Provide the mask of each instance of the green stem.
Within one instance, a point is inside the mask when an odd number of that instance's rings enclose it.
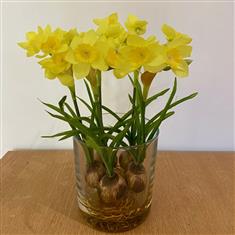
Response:
[[[142,131],[142,141],[141,141],[143,145],[145,142],[145,104],[142,108],[141,117],[142,121],[141,119]]]
[[[137,144],[142,144],[143,142],[143,130],[144,128],[142,124],[143,114],[143,109],[142,104],[140,98],[140,92],[142,92],[139,88],[139,83],[138,79],[139,75],[139,71],[137,70],[135,71],[134,72],[134,85],[136,88],[137,94],[135,98],[136,105],[135,109],[136,115],[135,113],[136,119],[135,117],[136,122],[135,124],[137,128]],[[139,115],[139,111],[140,113],[140,118]],[[139,126],[139,130],[138,132],[138,128]]]
[[[101,149],[100,147],[99,152],[99,153],[103,163],[104,163],[106,170],[108,176],[111,177],[113,176],[113,173],[114,171],[112,162],[108,161],[113,157],[109,155],[111,154],[105,152],[107,151],[105,149]]]
[[[84,149],[83,147],[85,154],[85,155],[87,162],[88,165],[91,166],[93,162],[93,150],[89,149],[89,147],[84,144]]]
[[[102,95],[101,80],[101,71],[98,71],[98,77],[97,75],[98,83],[98,88],[99,104],[99,113],[100,117],[98,118],[100,118],[100,122],[103,134],[104,132],[103,120],[102,111]]]
[[[132,99],[133,97],[132,102],[132,113],[131,115],[133,121],[134,119],[135,114],[135,110],[136,94],[136,89],[133,85],[133,94]],[[131,125],[131,143],[129,144],[134,145],[135,143],[135,139],[134,141],[135,135],[135,125],[134,120]]]
[[[148,93],[149,87],[144,87],[142,90],[139,82],[138,80],[139,72],[140,71],[135,71],[134,74],[134,85],[136,88],[136,89],[138,92],[136,99],[135,98],[137,105],[136,103],[137,108],[135,108],[138,116],[135,120],[139,121],[136,124],[138,130],[138,139],[137,137],[138,142],[136,143],[143,145],[145,144],[145,138],[146,140],[145,131],[145,119],[146,105],[145,101],[147,97]],[[142,146],[141,149],[137,149],[137,158],[136,160],[137,164],[141,164],[145,157],[145,146],[142,150]],[[140,114],[140,118],[139,116]]]
[[[101,72],[97,70],[97,85],[98,86],[94,87],[93,91],[95,102],[95,106],[97,121],[97,123],[99,127],[102,135],[103,134],[104,134],[103,118],[102,115],[102,100],[101,83]],[[106,144],[105,141],[103,142],[104,146]]]
[[[80,117],[80,113],[77,102],[76,97],[76,95],[75,86],[71,87],[69,87],[70,92],[72,100],[74,105],[75,111],[78,117]],[[78,135],[79,139],[84,139],[84,136],[82,135],[83,138],[82,138],[79,136]],[[81,123],[83,122],[81,121],[80,121]]]
[[[70,92],[73,102],[75,109],[75,111],[78,117],[80,117],[80,113],[77,102],[76,98],[76,94],[75,87],[69,87]]]

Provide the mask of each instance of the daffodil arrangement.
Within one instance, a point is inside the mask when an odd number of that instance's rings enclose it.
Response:
[[[53,117],[69,123],[69,130],[47,137],[58,137],[62,140],[74,136],[87,145],[86,158],[89,169],[97,169],[92,171],[92,177],[86,176],[88,184],[93,187],[97,187],[101,178],[105,175],[111,177],[116,174],[115,167],[117,160],[116,148],[129,146],[142,145],[155,137],[162,122],[174,114],[173,108],[177,105],[196,96],[197,92],[177,100],[174,100],[177,88],[177,78],[175,78],[172,90],[167,88],[149,97],[149,90],[153,80],[161,72],[171,70],[176,77],[188,77],[192,48],[190,44],[192,40],[188,35],[178,32],[173,28],[165,24],[161,27],[166,39],[164,43],[159,42],[155,36],[144,37],[148,22],[130,14],[125,23],[125,27],[119,22],[117,12],[102,19],[93,19],[97,27],[95,30],[91,29],[85,32],[78,32],[75,28],[68,31],[58,28],[53,31],[49,25],[44,28],[38,27],[38,32],[28,32],[26,36],[27,40],[18,44],[26,50],[29,57],[35,56],[44,71],[46,79],[57,79],[69,89],[73,102],[73,108],[67,101],[66,95],[59,101],[58,105],[43,103],[49,108],[57,113],[47,112]],[[103,105],[102,98],[102,77],[104,72],[112,70],[114,77],[118,79],[129,79],[133,87],[133,93],[126,96],[130,103],[130,110],[123,115],[119,115],[110,108]],[[145,115],[148,104],[169,93],[169,98],[163,109],[147,120]],[[145,158],[145,146],[132,152],[132,161],[137,166],[141,166]],[[76,93],[75,84],[77,80],[84,81],[90,101],[85,100]],[[113,126],[106,126],[103,120],[103,112],[107,112],[117,120]],[[79,108],[81,104],[86,106],[90,113],[87,117],[82,115]],[[91,149],[95,149],[101,160],[98,164]],[[110,202],[109,198],[103,198],[104,201]],[[110,151],[103,147],[110,147]]]

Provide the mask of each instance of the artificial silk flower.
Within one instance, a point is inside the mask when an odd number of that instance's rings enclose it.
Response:
[[[91,68],[101,70],[99,71],[104,71],[108,69],[108,66],[104,58],[106,53],[108,49],[107,44],[103,41],[98,40],[98,36],[97,33],[93,30],[89,30],[88,32],[80,34],[79,36],[75,36],[72,41],[70,45],[71,49],[67,52],[66,59],[69,63],[73,64],[73,71],[76,78],[78,79],[86,77],[89,73]]]
[[[137,17],[133,15],[130,14],[128,17],[127,22],[126,20],[125,25],[129,33],[134,34],[141,35],[145,33],[146,31],[147,21],[143,20],[141,20]]]
[[[188,35],[180,33],[181,32],[178,32],[172,27],[166,24],[165,23],[162,27],[162,31],[164,34],[167,40],[170,41],[177,39],[178,39],[182,42],[184,42],[184,44],[189,44],[192,40],[193,39],[188,36]]]

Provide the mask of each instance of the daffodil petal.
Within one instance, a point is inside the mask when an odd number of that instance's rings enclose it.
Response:
[[[144,65],[144,70],[149,72],[152,73],[157,73],[163,70],[166,66],[166,64],[159,64],[158,66],[154,65],[156,66],[146,65]]]
[[[72,64],[77,64],[77,60],[76,59],[73,51],[71,50],[69,50],[66,55],[65,58],[65,60]]]
[[[63,44],[57,52],[57,53],[61,53],[67,51],[68,49],[68,45],[67,44]]]
[[[167,40],[171,41],[170,40],[174,39],[174,38],[176,34],[176,32],[174,28],[166,24],[162,25],[162,31],[165,35],[167,39]]]
[[[75,36],[72,40],[70,46],[72,49],[76,49],[76,48],[79,44],[81,41],[81,39],[77,36]]]
[[[46,69],[45,70],[45,77],[51,80],[56,78],[56,74],[55,74],[50,71]]]
[[[92,63],[92,67],[96,69],[98,69],[102,71],[106,71],[108,69],[108,65],[105,60],[105,58],[107,55],[109,48],[108,44],[104,42],[100,41],[98,41],[95,45],[95,46],[97,49],[99,53],[99,55],[97,59],[93,62]]]
[[[58,77],[58,78],[62,84],[69,87],[73,87],[74,85],[74,80],[72,76],[73,75],[67,74],[60,74],[56,76]]]
[[[108,68],[108,66],[104,59],[104,57],[103,59],[100,55],[99,59],[98,59],[92,63],[92,67],[95,69],[101,70],[102,71],[106,71]]]
[[[145,42],[144,38],[141,37],[136,35],[129,35],[127,38],[127,45],[132,46],[138,47],[140,46],[144,46],[146,44],[146,40]]]
[[[86,77],[89,73],[90,69],[90,65],[86,63],[77,63],[79,64],[74,64],[73,67],[73,71],[76,79],[80,79]]]
[[[84,34],[83,41],[83,43],[91,45],[94,45],[95,41],[96,42],[98,38],[98,36],[94,30],[89,30],[88,32]]]
[[[179,62],[177,66],[172,68],[172,70],[175,74],[177,77],[182,77],[180,78],[187,77],[189,72],[188,71],[188,66],[187,62],[186,62],[183,60]]]
[[[114,73],[115,77],[119,79],[120,78],[126,77],[125,76],[129,73],[126,71],[124,71],[120,69],[117,68],[113,70],[113,75]]]
[[[192,47],[187,45],[183,46],[181,46],[177,47],[177,49],[180,55],[184,58],[190,57],[192,52]]]

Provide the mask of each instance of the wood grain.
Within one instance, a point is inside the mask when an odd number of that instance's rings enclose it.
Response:
[[[234,224],[235,220],[234,205],[235,193],[234,189],[235,157],[234,153],[192,152],[160,152],[158,156],[152,208],[146,221],[135,229],[124,233],[127,235],[148,234],[160,235],[167,234],[177,235],[186,234],[234,234]],[[1,161],[1,234],[67,234],[94,235],[105,234],[88,227],[80,214],[76,200],[73,155],[72,151],[12,151],[7,153]]]

